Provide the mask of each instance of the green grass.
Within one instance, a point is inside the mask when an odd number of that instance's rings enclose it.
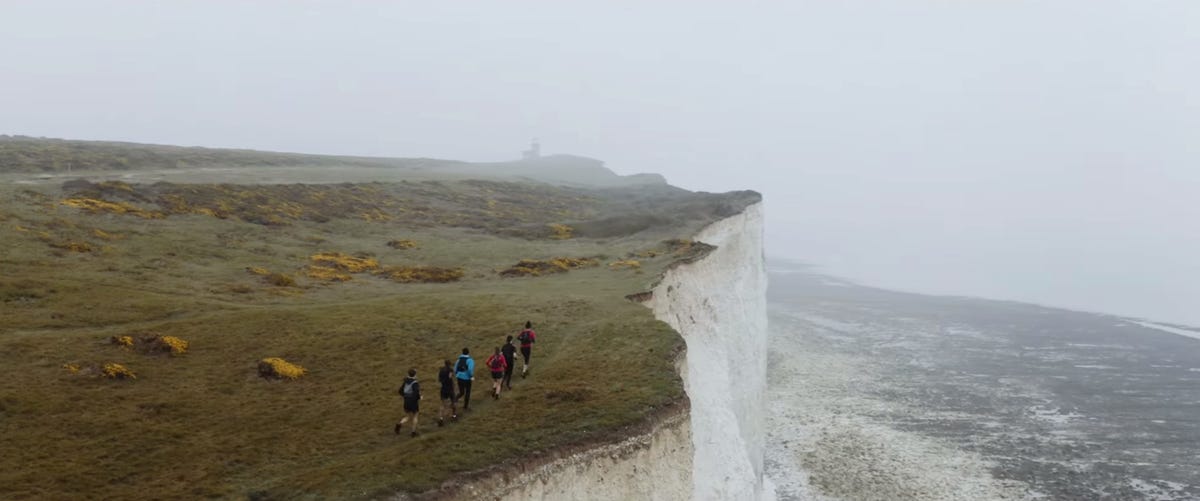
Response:
[[[317,191],[325,197],[361,197],[365,188],[399,205],[387,207],[390,220],[369,220],[336,210],[337,204],[313,204],[326,218],[289,217],[279,226],[244,218],[168,212],[164,219],[89,213],[56,203],[72,194],[43,186],[25,194],[18,186],[0,185],[0,268],[0,365],[6,368],[0,391],[0,499],[141,497],[184,498],[369,498],[432,489],[454,476],[566,445],[616,439],[613,433],[685,398],[673,359],[683,340],[645,308],[621,298],[642,290],[679,255],[663,240],[686,237],[702,225],[755,199],[744,193],[721,196],[668,191],[554,189],[503,183],[437,182],[311,188],[299,185],[275,188],[204,185],[133,186],[139,204],[158,211],[161,192],[262,196],[263,205],[298,201]],[[300,273],[318,251],[374,256],[382,266],[434,266],[464,269],[462,281],[443,284],[402,284],[365,272],[344,283],[324,284]],[[508,335],[515,335],[525,320],[532,320],[539,333],[532,375],[496,402],[487,397],[490,383],[481,360]],[[468,345],[479,362],[472,413],[448,428],[435,428],[436,368]],[[410,367],[417,368],[426,390],[421,438],[397,437],[390,431],[402,411],[396,389]],[[553,223],[619,222],[622,215],[641,220],[649,210],[672,215],[670,220],[590,237],[557,240],[530,229]],[[499,271],[522,259],[548,259],[559,256],[598,256],[603,265],[540,277],[502,278]],[[182,356],[149,355],[110,344],[110,335],[175,335],[191,343]],[[268,381],[257,376],[257,360],[275,356],[306,367],[310,373],[296,381]],[[70,374],[62,364],[98,365],[119,362],[137,373],[137,380],[117,381]],[[258,267],[296,277],[296,287],[274,287],[245,268]],[[640,257],[641,270],[610,270],[606,264],[654,248],[654,257]],[[405,203],[428,207],[422,217],[400,217]],[[579,221],[540,208],[557,200]],[[393,249],[386,243],[401,238],[420,242],[416,249]],[[91,252],[74,252],[58,244],[87,241]]]
[[[239,168],[288,167],[316,166],[321,167],[335,166],[379,168],[427,168],[462,163],[445,160],[316,155],[236,149],[204,148],[103,141],[87,141],[0,135],[0,172],[41,173],[115,170],[130,171],[153,169],[176,169],[235,166]]]

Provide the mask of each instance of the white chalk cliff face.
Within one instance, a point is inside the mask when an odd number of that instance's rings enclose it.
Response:
[[[453,497],[564,500],[612,499],[685,500],[772,500],[775,494],[763,475],[767,345],[766,274],[763,253],[763,208],[757,203],[738,214],[705,227],[692,239],[716,246],[710,254],[696,262],[680,264],[664,274],[647,305],[652,308],[656,317],[671,326],[685,338],[687,349],[679,368],[690,402],[690,411],[665,417],[647,431],[614,444],[565,454],[523,471],[494,474],[462,486]]]
[[[691,402],[691,425],[693,448],[693,491],[690,498],[700,500],[752,500],[773,498],[773,489],[764,484],[763,474],[767,346],[766,275],[763,253],[763,210],[761,203],[749,207],[740,214],[717,222],[703,229],[694,239],[718,247],[706,257],[696,262],[681,265],[667,272],[656,288],[650,304],[657,318],[666,322],[683,335],[687,345],[685,388]]]

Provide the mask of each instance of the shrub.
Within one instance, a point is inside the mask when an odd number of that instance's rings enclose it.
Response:
[[[163,336],[155,338],[154,342],[157,349],[161,351],[167,351],[173,356],[180,355],[186,352],[189,346],[189,342],[180,338],[173,336]]]
[[[136,379],[135,373],[121,364],[111,362],[104,364],[102,371],[102,375],[107,378],[114,379]]]
[[[293,364],[281,358],[275,357],[271,357],[260,360],[258,364],[258,371],[260,376],[265,378],[284,379],[289,379],[294,380],[306,374],[307,370],[299,365]]]
[[[421,282],[426,283],[446,283],[460,280],[466,274],[462,268],[447,268],[428,266],[390,266],[376,272],[376,274],[401,283]]]
[[[61,366],[72,375],[79,373],[81,369],[80,365],[72,363],[66,363]]]
[[[125,335],[127,336],[114,336],[110,337],[110,343],[117,345],[124,347],[132,347],[134,343],[133,337]]]
[[[271,274],[270,270],[260,267],[247,267],[246,271],[251,274],[261,276],[266,276]]]

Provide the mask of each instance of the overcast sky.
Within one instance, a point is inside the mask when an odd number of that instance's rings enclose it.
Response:
[[[309,152],[493,160],[515,158],[533,136],[541,139],[544,151],[596,156],[620,173],[658,172],[685,188],[713,191],[754,188],[767,196],[769,255],[805,260],[861,282],[918,291],[975,295],[1200,323],[1200,1],[1071,1],[577,2],[88,2],[0,2],[0,133]]]

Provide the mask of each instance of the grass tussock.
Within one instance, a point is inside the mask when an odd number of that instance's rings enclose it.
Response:
[[[409,239],[398,239],[387,242],[387,246],[394,249],[401,250],[410,249],[414,249],[418,247],[417,242]]]
[[[304,273],[308,278],[325,282],[344,282],[352,279],[352,274],[380,271],[380,265],[376,259],[365,256],[353,256],[336,252],[324,252],[309,256],[310,263],[305,269]]]
[[[283,379],[294,380],[303,376],[308,372],[305,368],[299,365],[291,363],[281,358],[275,357],[270,357],[259,360],[258,367],[258,372],[261,377],[275,379]]]
[[[343,282],[352,280],[352,276],[348,273],[334,268],[312,265],[305,267],[304,274],[308,278],[325,282]]]
[[[600,263],[598,259],[585,257],[578,258],[564,257],[558,257],[547,260],[523,259],[514,265],[501,271],[500,275],[506,277],[539,276],[547,274],[564,273],[574,269],[596,266]]]
[[[563,224],[553,223],[548,225],[552,231],[551,238],[557,240],[564,240],[571,239],[573,236],[574,229],[570,226]]]
[[[404,283],[445,283],[457,281],[464,277],[465,271],[461,268],[449,268],[429,266],[388,266],[377,271],[376,275],[382,276],[394,281]]]
[[[380,265],[376,259],[364,256],[360,257],[352,256],[336,252],[324,252],[310,256],[310,261],[313,266],[321,267],[343,271],[349,273],[361,273],[374,271],[379,269]]]

